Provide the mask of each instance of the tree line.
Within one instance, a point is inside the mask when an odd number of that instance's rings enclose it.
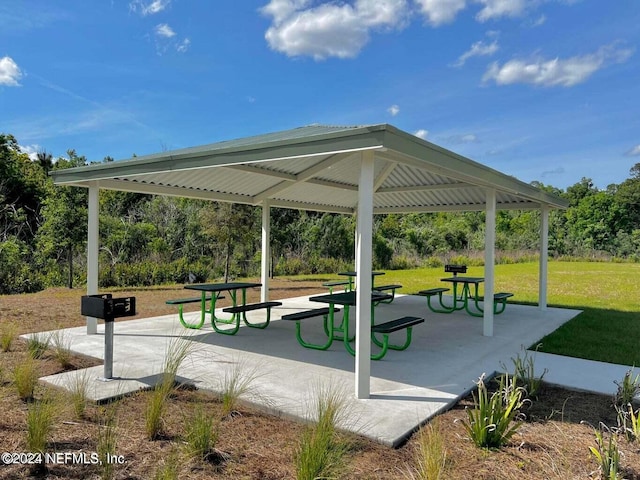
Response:
[[[100,190],[100,287],[150,285],[259,275],[261,210],[257,207],[197,200]],[[49,171],[86,165],[88,159],[69,149],[66,158],[54,158],[46,152],[39,152],[34,160],[20,150],[17,140],[10,134],[0,134],[0,293],[34,292],[52,286],[72,286],[86,281],[87,189],[53,185]],[[534,186],[568,199],[570,204],[567,210],[551,212],[549,220],[549,251],[553,257],[640,261],[640,162],[630,168],[630,176],[620,184],[611,184],[604,191],[595,187],[591,179],[585,178],[564,190],[533,181]],[[373,243],[375,268],[391,269],[441,265],[445,262],[481,263],[484,244],[484,212],[436,213],[379,215],[375,217]],[[355,220],[352,216],[271,208],[272,275],[284,275],[337,272],[341,269],[352,268]],[[519,211],[498,211],[496,221],[496,245],[498,261],[536,260],[540,237],[540,212],[533,210]]]

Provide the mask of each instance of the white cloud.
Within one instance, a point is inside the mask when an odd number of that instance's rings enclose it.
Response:
[[[546,21],[547,17],[543,14],[541,14],[538,18],[530,22],[529,25],[532,29],[533,28],[543,25]]]
[[[479,41],[472,44],[471,48],[460,56],[457,61],[453,66],[458,67],[463,66],[468,59],[473,57],[480,56],[489,56],[494,54],[499,48],[497,40],[495,40],[490,44],[484,43],[483,41]]]
[[[190,38],[186,38],[176,46],[176,50],[180,53],[183,53],[187,51],[191,43]]]
[[[428,135],[429,132],[427,130],[423,129],[419,129],[413,134],[417,137],[422,139],[426,139]]]
[[[25,145],[27,146],[21,145],[19,146],[20,150],[22,153],[26,153],[32,161],[38,160],[37,159],[37,154],[43,150],[41,146],[36,144],[32,144],[34,145]]]
[[[489,66],[483,77],[483,82],[493,81],[498,85],[506,85],[520,83],[549,87],[558,86],[570,87],[586,81],[592,74],[610,64],[625,62],[633,53],[633,49],[616,49],[612,46],[606,46],[601,48],[595,53],[563,59],[556,58],[551,60],[546,60],[541,58],[530,60],[523,60],[515,59],[507,62],[501,66],[497,61]]]
[[[625,155],[630,156],[640,156],[640,144],[637,145],[629,150],[629,151],[625,153]]]
[[[270,47],[289,56],[310,56],[317,60],[322,60],[330,57],[345,58],[354,58],[368,42],[371,30],[384,30],[404,28],[409,13],[407,0],[356,0],[353,4],[323,3],[312,7],[310,0],[271,0],[260,12],[272,18],[272,24],[265,33],[265,37]]]
[[[164,23],[165,24],[160,24],[155,27],[155,31],[156,35],[163,37],[168,38],[174,37],[176,34],[173,30],[168,24]]]
[[[400,111],[400,109],[398,105],[394,104],[387,109],[387,112],[391,114],[391,115],[395,117]]]
[[[476,19],[481,22],[484,22],[488,20],[503,17],[514,17],[523,15],[527,7],[531,6],[534,2],[523,0],[474,0],[484,6],[476,16]]]
[[[155,0],[150,2],[146,2],[142,0],[134,0],[129,3],[129,8],[131,11],[138,12],[143,16],[146,16],[156,14],[164,10],[168,7],[172,0]]]
[[[20,86],[19,80],[21,79],[22,73],[20,69],[13,59],[8,56],[0,58],[0,85],[9,86]]]
[[[452,22],[458,13],[466,7],[466,0],[414,0],[419,6],[422,13],[430,24],[434,26],[438,26],[443,24]]]

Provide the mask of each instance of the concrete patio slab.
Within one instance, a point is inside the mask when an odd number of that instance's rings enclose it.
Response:
[[[184,337],[193,344],[192,352],[178,372],[182,378],[205,390],[219,391],[226,375],[243,375],[253,378],[251,391],[243,400],[272,412],[301,419],[313,418],[313,394],[323,385],[343,389],[349,399],[349,415],[340,426],[390,446],[397,446],[421,424],[434,415],[449,408],[474,387],[478,376],[501,370],[501,364],[510,365],[511,358],[579,313],[575,310],[550,308],[543,311],[535,307],[509,304],[504,313],[495,317],[494,337],[482,336],[482,320],[463,313],[435,314],[428,310],[425,297],[399,295],[392,304],[377,306],[375,312],[377,323],[408,315],[424,317],[426,322],[414,327],[413,342],[407,351],[390,351],[384,358],[371,364],[371,398],[364,400],[354,399],[354,358],[347,353],[342,343],[336,341],[327,352],[302,348],[295,339],[295,322],[278,320],[281,315],[320,306],[303,297],[282,300],[282,307],[273,309],[271,325],[265,331],[243,327],[234,337],[216,334],[208,323],[202,330],[185,330],[179,323],[176,315],[115,322],[113,373],[118,379],[109,382],[97,381],[104,374],[101,366],[86,370],[90,380],[89,394],[93,400],[102,400],[152,386],[162,373],[165,354],[171,342]],[[87,335],[85,326],[64,330],[74,352],[103,358],[104,334]],[[302,331],[305,340],[321,342],[323,335],[320,318],[303,320]],[[64,387],[72,384],[74,375],[82,375],[82,370],[42,378],[43,382]],[[250,320],[260,321],[261,312],[250,312]]]

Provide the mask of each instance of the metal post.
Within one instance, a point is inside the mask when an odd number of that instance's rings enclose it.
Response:
[[[549,207],[546,205],[542,205],[541,210],[541,234],[540,249],[539,272],[539,308],[543,311],[547,309],[548,275],[548,240],[549,218]]]
[[[105,378],[101,379],[105,381],[113,379],[113,355],[114,333],[114,319],[105,319],[104,327],[105,343],[104,366],[104,377]]]
[[[94,295],[98,293],[98,267],[99,235],[99,188],[96,183],[89,187],[88,196],[88,228],[87,251],[87,295]],[[87,334],[97,334],[97,318],[93,317],[86,317]]]
[[[374,167],[374,152],[366,151],[361,154],[361,166],[358,197],[358,225],[356,260],[357,269],[356,286],[356,330],[355,387],[356,399],[366,399],[370,398],[371,342],[371,295],[372,279],[371,275],[372,257],[373,203]]]
[[[493,336],[494,318],[493,304],[494,290],[494,275],[495,253],[496,221],[496,192],[492,189],[488,189],[486,193],[486,216],[485,239],[485,272],[484,276],[485,280],[484,297],[483,332],[483,336]]]
[[[261,302],[267,302],[269,299],[269,285],[270,277],[269,279],[270,251],[270,202],[264,199],[262,207],[262,236],[261,265],[261,281],[262,285],[261,290]]]

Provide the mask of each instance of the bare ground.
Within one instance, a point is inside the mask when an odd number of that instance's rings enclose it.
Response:
[[[295,479],[293,456],[304,428],[301,424],[241,406],[235,415],[223,417],[221,405],[217,398],[204,392],[185,389],[176,392],[171,398],[164,419],[164,432],[160,439],[152,441],[145,439],[144,411],[151,393],[141,392],[106,406],[91,405],[82,418],[77,418],[66,401],[62,401],[47,448],[49,452],[95,452],[99,425],[109,408],[115,408],[117,440],[116,453],[124,457],[124,463],[115,465],[114,478],[152,479],[164,465],[177,459],[178,478],[195,479]],[[447,453],[446,472],[443,479],[573,479],[600,478],[596,463],[589,451],[589,446],[595,446],[594,425],[615,426],[616,420],[611,398],[544,385],[539,398],[524,412],[527,420],[505,448],[490,451],[477,448],[467,437],[461,421],[466,418],[465,408],[472,405],[470,397],[438,417]],[[16,325],[18,333],[23,333],[84,325],[84,319],[79,313],[80,290],[51,289],[35,294],[0,297],[0,332],[10,324]],[[353,435],[344,435],[350,446],[342,478],[372,479],[408,478],[415,465],[416,435],[400,448],[392,449]],[[19,399],[12,381],[12,370],[26,358],[26,343],[16,339],[9,352],[0,352],[0,452],[25,452],[27,403]],[[196,405],[203,405],[220,419],[217,452],[206,461],[189,458],[184,451],[185,419],[192,414]],[[100,478],[103,473],[98,465],[50,464],[43,473],[22,465],[3,465],[0,461],[0,479],[47,478]],[[175,309],[164,304],[165,299],[183,297],[183,289],[177,287],[118,291],[119,296],[136,295],[141,317],[173,313]],[[640,442],[630,443],[619,437],[624,479],[640,480]],[[275,280],[272,286],[272,298],[279,298],[323,292],[315,282],[290,282]],[[36,362],[41,376],[64,371],[51,350]],[[74,357],[70,368],[81,368],[100,363],[94,359]],[[250,301],[258,300],[258,291],[251,293]],[[45,392],[40,386],[36,398]]]

